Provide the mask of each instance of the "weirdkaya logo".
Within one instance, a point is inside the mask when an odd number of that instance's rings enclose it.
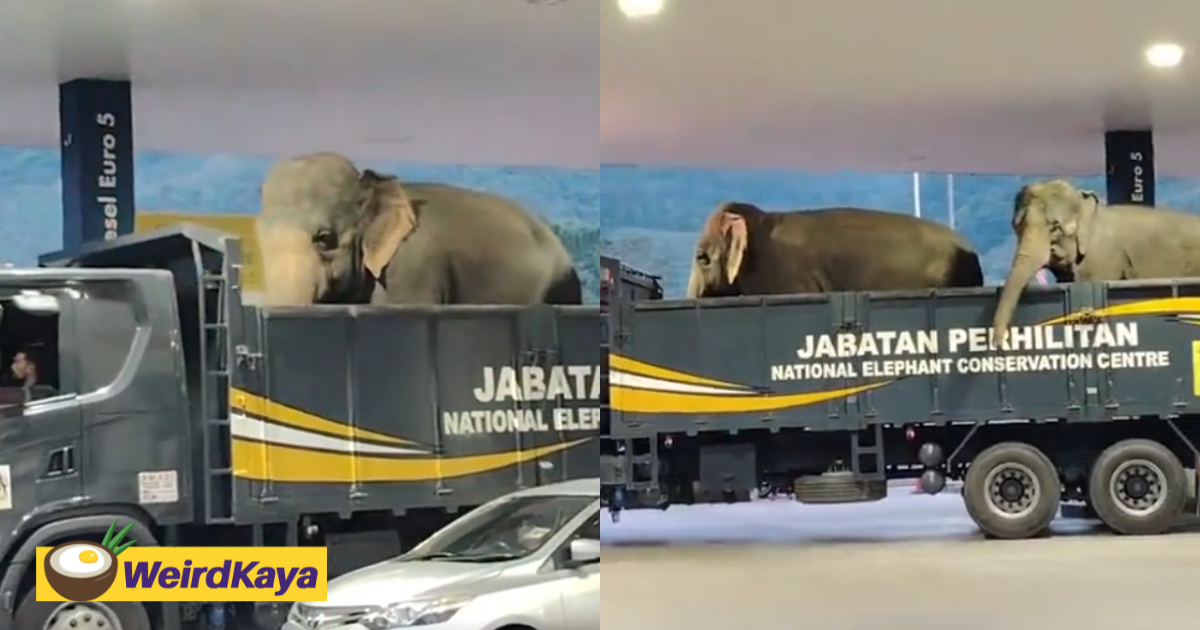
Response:
[[[123,544],[121,542],[132,527],[133,522],[114,535],[118,523],[115,519],[99,546],[92,541],[73,541],[60,544],[49,550],[43,560],[43,576],[56,593],[71,601],[92,601],[106,593],[112,585],[117,575],[117,556],[136,544],[137,540],[131,540]]]
[[[136,541],[121,542],[131,527],[114,534],[115,522],[101,544],[89,541],[67,542],[52,548],[38,547],[37,601],[177,601],[182,602],[231,601],[324,601],[326,597],[327,551],[322,547],[204,547],[174,548],[135,546]]]

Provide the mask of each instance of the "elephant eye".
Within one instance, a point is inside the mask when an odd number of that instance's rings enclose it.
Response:
[[[313,234],[312,238],[313,244],[324,250],[329,251],[336,249],[338,245],[338,239],[336,233],[328,229],[322,229]]]

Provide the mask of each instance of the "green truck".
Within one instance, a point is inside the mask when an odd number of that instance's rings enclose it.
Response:
[[[334,306],[263,308],[242,304],[239,280],[241,255],[237,239],[199,226],[183,225],[163,232],[121,238],[42,258],[39,269],[0,269],[0,359],[36,367],[36,379],[0,386],[0,630],[151,630],[278,628],[287,609],[285,604],[36,602],[33,591],[35,548],[72,540],[101,540],[114,521],[142,546],[327,546],[331,577],[397,554],[472,507],[522,487],[597,475],[601,380],[598,307],[402,307]]]
[[[601,444],[602,491],[612,512],[694,503],[750,501],[758,495],[787,494],[804,503],[822,504],[873,501],[886,498],[890,480],[910,479],[928,493],[942,492],[950,479],[960,481],[966,510],[986,535],[1019,539],[1043,533],[1061,508],[1096,517],[1114,531],[1126,534],[1162,534],[1192,511],[1200,431],[1200,280],[1180,280],[1034,286],[1025,291],[1005,348],[992,347],[989,327],[997,297],[995,288],[728,298],[701,300],[627,299],[617,290],[609,304],[608,425]]]

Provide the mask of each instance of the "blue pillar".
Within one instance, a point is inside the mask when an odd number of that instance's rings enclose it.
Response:
[[[1110,205],[1132,204],[1151,206],[1155,205],[1155,175],[1154,152],[1152,132],[1148,130],[1141,131],[1110,131],[1105,134],[1107,200]]]
[[[134,198],[134,157],[131,88],[129,81],[78,79],[59,85],[59,104],[63,214],[63,249],[71,251],[90,241],[109,240],[133,232],[135,215]]]

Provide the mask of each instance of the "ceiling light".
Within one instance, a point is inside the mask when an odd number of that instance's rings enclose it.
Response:
[[[618,8],[628,19],[639,19],[651,17],[659,14],[663,9],[665,4],[665,0],[618,0]]]
[[[1176,44],[1170,43],[1158,43],[1147,47],[1143,53],[1148,63],[1155,68],[1173,68],[1179,65],[1184,55],[1184,51],[1182,47]]]

